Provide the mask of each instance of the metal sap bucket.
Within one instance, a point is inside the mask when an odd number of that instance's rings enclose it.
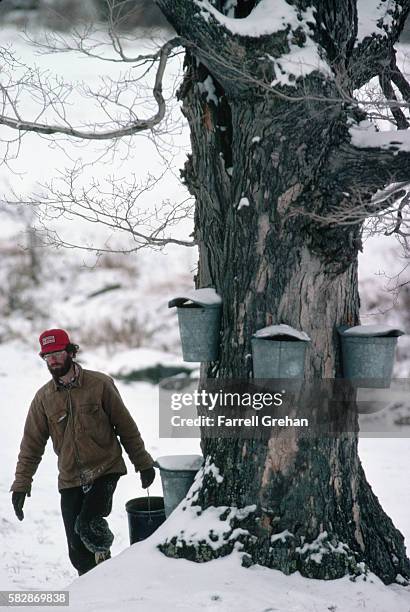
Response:
[[[305,333],[286,325],[271,325],[256,332],[251,339],[252,344],[253,362],[253,371],[255,379],[304,379],[306,346],[310,339]]]
[[[200,289],[188,293],[184,296],[175,298],[168,303],[169,307],[177,307],[178,318],[183,358],[187,362],[206,362],[218,360],[219,348],[221,313],[221,299],[213,289]]]
[[[403,335],[403,331],[399,329],[385,326],[373,325],[367,326],[357,326],[340,331],[342,348],[343,372],[344,377],[354,381],[356,386],[367,388],[390,388],[398,335]]]
[[[154,497],[144,497],[131,499],[126,504],[126,509],[128,518],[129,536],[131,545],[148,537],[165,521],[164,498],[162,497],[152,496]]]
[[[171,513],[186,496],[194,480],[196,475],[202,464],[203,458],[199,455],[171,455],[160,457],[156,460],[156,465],[159,467],[163,490],[164,497],[165,515],[167,519]]]

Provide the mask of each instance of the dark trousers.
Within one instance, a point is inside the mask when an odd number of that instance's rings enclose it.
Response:
[[[108,516],[112,509],[113,496],[120,474],[107,474],[95,480],[86,493],[81,486],[60,490],[61,498],[61,510],[67,539],[69,556],[71,562],[80,576],[96,566],[95,553],[91,551],[89,545],[93,532],[85,530],[96,522],[100,524],[104,522],[110,535],[106,521],[102,517]],[[83,539],[88,543],[86,547],[81,537],[83,528],[88,537]]]

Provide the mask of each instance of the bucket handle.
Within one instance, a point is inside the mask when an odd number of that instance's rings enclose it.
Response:
[[[147,496],[148,514],[148,523],[152,523],[153,521],[151,515],[151,505],[149,491],[149,486],[147,489]]]

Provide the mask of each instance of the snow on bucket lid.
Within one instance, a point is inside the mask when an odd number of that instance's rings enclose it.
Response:
[[[215,308],[220,306],[222,302],[221,297],[216,292],[214,288],[203,288],[195,290],[189,291],[183,295],[174,298],[168,302],[168,307],[183,306],[190,304],[197,304],[197,305],[210,308],[210,307]]]
[[[303,341],[309,342],[311,340],[309,336],[304,332],[298,330],[290,326],[283,324],[277,325],[271,325],[264,328],[260,329],[252,335],[255,338],[274,338],[278,336],[285,336]]]
[[[398,328],[386,325],[380,324],[373,325],[361,325],[352,327],[345,330],[342,333],[343,336],[370,337],[395,337],[399,336],[404,335],[405,332]]]
[[[182,470],[198,471],[202,465],[203,457],[200,455],[170,455],[168,456],[162,456],[156,459],[156,465],[161,469],[176,471]]]

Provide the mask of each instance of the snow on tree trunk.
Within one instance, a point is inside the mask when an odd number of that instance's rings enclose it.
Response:
[[[196,200],[195,235],[200,249],[196,287],[214,287],[224,300],[220,357],[217,368],[202,366],[202,376],[236,379],[252,377],[251,336],[256,330],[271,324],[284,323],[306,332],[311,338],[305,365],[308,379],[341,377],[338,326],[359,324],[357,263],[362,221],[348,225],[324,224],[321,219],[330,211],[344,209],[366,199],[385,184],[394,164],[385,152],[378,157],[372,149],[368,159],[349,145],[348,124],[363,119],[363,114],[341,100],[340,82],[313,71],[289,85],[278,84],[279,96],[247,79],[250,73],[262,83],[271,83],[280,68],[266,60],[267,47],[277,60],[289,47],[289,33],[251,39],[234,35],[221,49],[221,27],[213,23],[214,8],[207,3],[157,1],[178,33],[194,43],[192,48],[187,44],[186,71],[180,94],[191,131],[192,151],[182,176]],[[410,575],[403,538],[382,509],[365,478],[357,452],[357,433],[328,437],[304,436],[293,430],[277,430],[268,440],[252,439],[233,440],[205,438],[201,441],[206,462],[184,511],[216,518],[208,534],[181,531],[160,546],[165,554],[203,561],[229,553],[235,548],[244,551],[243,564],[259,563],[288,573],[298,570],[305,576],[328,579],[371,570],[387,583]],[[346,71],[348,53],[352,54],[351,27],[355,20],[355,2],[344,2],[353,10],[330,12],[331,2],[315,2],[323,20],[336,38],[341,54],[331,68],[346,79],[345,91],[351,91]],[[293,31],[295,45],[305,46],[307,38],[302,27]],[[200,15],[193,7],[207,5],[211,14],[198,26]],[[235,75],[238,58],[249,72]],[[395,157],[397,172],[403,172],[399,155]],[[245,2],[238,2],[236,11],[244,10]],[[204,31],[210,29],[206,47]],[[222,11],[224,3],[213,3]],[[226,64],[228,50],[232,61]]]

